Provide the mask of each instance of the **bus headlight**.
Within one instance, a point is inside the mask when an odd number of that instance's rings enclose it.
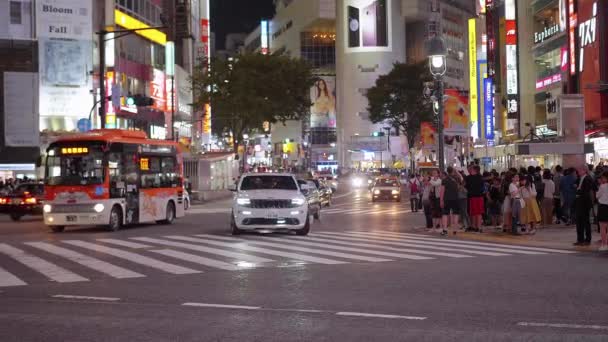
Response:
[[[392,195],[398,195],[399,193],[399,191],[397,190],[393,190],[391,191]]]
[[[46,203],[43,207],[43,212],[46,213],[50,213],[52,209],[51,205],[47,204]]]
[[[103,212],[104,208],[105,208],[103,204],[99,203],[98,204],[94,204],[96,205],[92,208],[96,211],[95,212],[99,213]]]
[[[372,192],[376,195],[379,195],[380,194],[380,190],[377,189]]]

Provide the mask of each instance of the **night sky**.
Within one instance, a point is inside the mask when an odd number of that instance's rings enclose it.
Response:
[[[259,23],[262,18],[271,18],[274,14],[274,9],[273,0],[211,0],[211,29],[216,35],[216,49],[220,50],[224,48],[225,42],[225,37],[227,33],[250,33]]]

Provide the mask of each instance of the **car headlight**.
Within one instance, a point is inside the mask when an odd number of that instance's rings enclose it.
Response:
[[[396,195],[400,193],[399,192],[398,190],[393,190],[391,191],[392,195]]]
[[[51,205],[47,204],[46,203],[43,207],[44,214],[45,213],[50,213],[52,209]]]
[[[99,203],[97,204],[95,204],[93,208],[95,212],[99,213],[103,212],[104,208],[105,208],[103,204]]]
[[[372,182],[372,180],[370,179],[368,179],[368,184],[371,184]]]
[[[251,202],[249,198],[237,198],[237,204],[242,206],[247,205],[249,205]]]
[[[301,198],[295,198],[291,200],[292,205],[300,206],[304,204],[305,202],[305,200]]]
[[[353,179],[352,184],[357,187],[362,185],[362,180],[358,178],[354,178],[356,179]]]
[[[376,195],[379,195],[380,194],[380,190],[377,189],[372,192]]]

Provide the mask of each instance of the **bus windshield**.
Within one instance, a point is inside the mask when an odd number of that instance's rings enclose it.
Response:
[[[63,185],[67,186],[104,184],[104,172],[103,153],[100,146],[88,145],[71,146],[67,147],[62,146],[49,148],[49,153],[47,159],[45,183],[48,185]]]

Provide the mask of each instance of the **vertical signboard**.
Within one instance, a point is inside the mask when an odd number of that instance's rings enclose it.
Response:
[[[323,76],[318,79],[310,90],[310,99],[312,104],[311,109],[311,117],[310,128],[336,128],[336,78],[333,76]]]
[[[260,25],[261,47],[261,53],[265,55],[269,53],[269,22],[266,20],[262,20]]]
[[[469,136],[469,120],[468,97],[464,96],[456,89],[445,89],[445,95],[446,97],[444,107],[444,133],[447,135]]]
[[[166,111],[166,88],[165,75],[162,71],[157,69],[153,69],[153,75],[152,79],[150,83],[150,96],[154,101],[153,108],[162,111]]]
[[[494,107],[493,84],[492,79],[488,78],[483,79],[484,105],[484,115],[485,139],[489,141],[494,140]]]
[[[602,101],[602,95],[590,86],[604,83],[601,79],[601,68],[603,63],[602,58],[598,28],[599,24],[598,16],[600,15],[598,8],[598,2],[594,0],[580,0],[577,2],[578,42],[578,59],[577,68],[579,77],[580,91],[584,96],[585,108],[589,109],[585,114],[585,120],[592,121],[601,119],[605,113],[606,109],[605,101]]]
[[[470,84],[469,89],[470,101],[469,99],[470,107],[470,118],[471,122],[478,122],[478,114],[477,99],[478,95],[477,90],[477,51],[476,28],[476,18],[472,18],[468,20],[468,27],[469,37],[468,41],[469,47],[469,69],[470,73],[469,78]]]
[[[518,73],[517,32],[516,9],[515,0],[505,0],[505,40],[506,44],[505,49],[506,73],[507,106],[507,120],[511,120],[511,125],[515,128],[513,133],[517,134],[519,123],[519,114],[520,108],[518,91],[519,86],[518,81]]]
[[[24,147],[25,146],[39,146],[39,133],[37,117],[38,105],[37,91],[38,87],[38,81],[36,73],[18,72],[4,72],[3,76],[4,82],[3,87],[4,91],[3,95],[4,103],[4,136],[6,146]],[[32,94],[31,98],[23,94]]]
[[[576,75],[576,32],[575,34],[577,23],[577,15],[575,11],[575,4],[574,0],[568,0],[568,21],[569,29],[568,27],[569,55],[570,75]]]
[[[36,10],[36,32],[38,39],[39,61],[39,97],[40,129],[59,130],[75,130],[78,119],[88,116],[93,100],[90,91],[92,87],[91,80],[88,75],[93,68],[92,61],[92,38],[93,34],[92,23],[92,0],[40,0],[35,2]]]

